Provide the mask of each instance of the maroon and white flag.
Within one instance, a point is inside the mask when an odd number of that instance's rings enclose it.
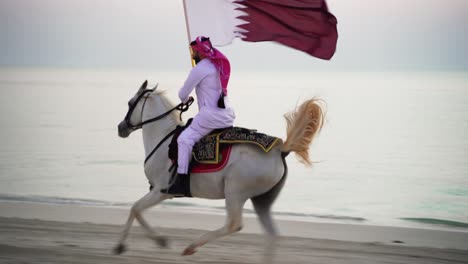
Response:
[[[321,59],[329,60],[335,52],[338,37],[337,28],[337,19],[329,11],[325,0],[183,0],[184,4],[188,33],[191,40],[197,36],[205,36],[210,37],[212,44],[218,46],[228,45],[237,37],[250,42],[273,41],[304,52]]]

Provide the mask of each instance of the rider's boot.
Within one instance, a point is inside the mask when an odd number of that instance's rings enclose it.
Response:
[[[189,176],[186,174],[177,174],[177,175],[172,185],[167,189],[162,189],[161,192],[165,193],[170,194],[176,197],[191,197],[190,188]]]

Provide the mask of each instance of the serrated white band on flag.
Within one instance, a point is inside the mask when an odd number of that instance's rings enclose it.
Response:
[[[240,7],[240,5],[230,0],[183,0],[184,2],[189,38],[193,41],[198,36],[204,36],[209,37],[213,45],[218,46],[222,46],[230,44],[235,37],[241,37],[241,32],[246,31],[238,28],[239,25],[247,23],[237,17],[245,15],[245,13],[235,9]]]

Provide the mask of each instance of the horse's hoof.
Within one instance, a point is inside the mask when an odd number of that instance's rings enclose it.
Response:
[[[192,246],[187,247],[182,254],[183,256],[187,256],[192,255],[195,253],[196,253],[195,246],[191,245]]]
[[[163,249],[169,248],[169,242],[167,237],[162,236],[154,238],[154,240],[156,243],[160,248],[165,248]]]
[[[113,252],[115,255],[119,255],[123,253],[127,250],[127,246],[123,244],[121,244],[117,245],[115,248],[114,246]]]

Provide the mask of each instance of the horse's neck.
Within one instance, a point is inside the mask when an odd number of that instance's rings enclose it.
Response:
[[[159,142],[176,127],[178,123],[172,114],[170,114],[162,119],[148,124],[144,125],[142,129],[145,154],[146,158],[150,154]],[[171,109],[167,102],[163,102],[161,95],[154,95],[147,101],[143,115],[143,120],[147,120],[155,117],[160,114],[164,113]],[[160,147],[164,150],[159,150],[153,155],[156,155],[164,152],[167,158],[167,149],[162,146]],[[164,162],[168,159],[156,159],[162,161],[160,162]]]
[[[169,126],[166,126],[166,129],[163,129],[157,126],[167,122],[161,120],[160,123],[154,124],[155,123],[145,125],[143,129],[143,140],[145,155],[145,157],[149,157],[148,156],[162,139],[174,129],[176,125],[173,123],[169,124]]]

